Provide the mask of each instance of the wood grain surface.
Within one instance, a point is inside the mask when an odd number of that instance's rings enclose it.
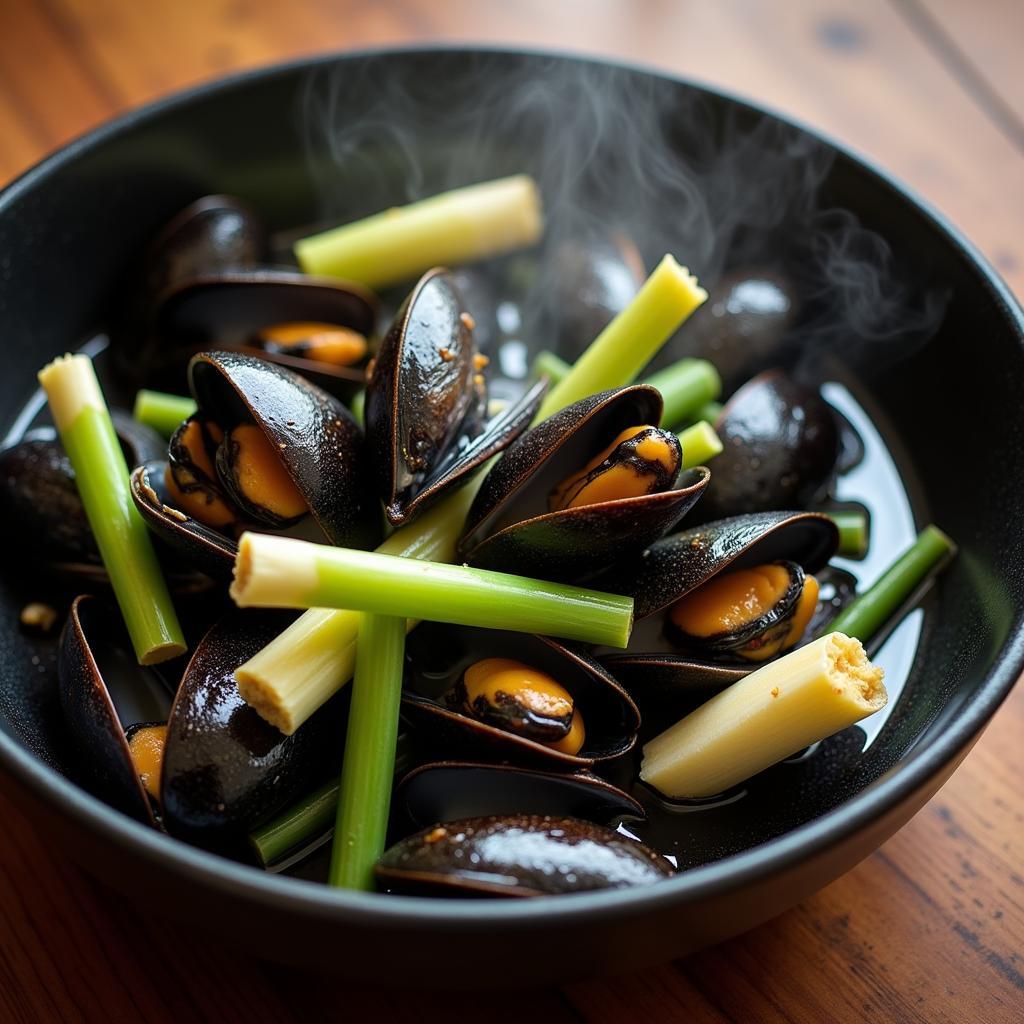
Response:
[[[819,0],[692,2],[665,0],[313,0],[307,3],[246,0],[0,0],[0,184],[60,144],[117,113],[173,90],[233,71],[293,57],[360,46],[455,40],[541,45],[619,56],[660,66],[745,94],[821,128],[888,167],[965,230],[998,267],[1019,295],[1024,294],[1024,77],[1020,60],[1024,7],[1016,0]],[[798,907],[751,933],[667,967],[494,1000],[487,1019],[563,1021],[971,1021],[990,1024],[1024,1019],[1024,692],[1019,686],[950,783],[908,826],[859,867]],[[189,930],[140,916],[131,905],[83,875],[56,850],[47,849],[5,797],[0,799],[0,1021],[224,1021],[461,1020],[471,1011],[454,997],[369,990],[255,962]]]

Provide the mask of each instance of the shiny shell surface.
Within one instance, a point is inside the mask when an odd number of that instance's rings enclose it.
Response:
[[[624,791],[590,772],[554,773],[505,764],[490,764],[479,762],[442,761],[421,765],[410,772],[399,782],[394,801],[395,810],[407,816],[417,828],[441,821],[494,815],[533,814],[565,815],[605,824],[623,817],[644,818],[641,804]]]
[[[295,619],[291,613],[233,611],[216,623],[199,643],[185,672],[169,716],[161,785],[161,803],[167,831],[208,847],[238,837],[298,796],[314,788],[340,766],[344,714],[337,698],[327,703],[296,733],[287,737],[268,724],[240,697],[233,675],[236,668],[259,651]]]
[[[408,639],[406,680],[401,712],[411,724],[423,727],[416,734],[423,744],[445,757],[461,753],[490,761],[503,761],[545,770],[574,771],[621,756],[634,746],[640,716],[631,698],[596,661],[581,651],[548,638],[427,623],[419,627]],[[548,674],[570,693],[585,722],[586,736],[579,754],[568,754],[479,720],[448,704],[446,698],[469,665],[486,657],[510,657]]]
[[[147,824],[155,824],[154,815],[131,756],[125,732],[126,727],[143,721],[164,720],[171,699],[143,679],[146,670],[138,667],[130,653],[131,647],[117,611],[92,596],[79,596],[73,603],[59,643],[58,672],[60,703],[71,734],[77,746],[85,777],[96,794],[127,814]],[[114,689],[133,689],[139,705],[138,715],[129,715],[124,721],[113,699]]]
[[[760,511],[809,507],[822,495],[834,476],[840,451],[840,436],[835,414],[817,390],[805,387],[776,369],[756,376],[736,392],[724,407],[715,425],[724,449],[715,459],[713,477],[700,511],[702,517],[718,517]]]
[[[189,370],[191,390],[202,412],[225,428],[252,419],[280,454],[281,461],[327,539],[333,544],[359,548],[374,547],[381,535],[380,516],[368,478],[364,438],[354,419],[340,401],[294,373],[252,356],[226,352],[205,352],[193,357]]]
[[[611,829],[572,818],[537,815],[514,815],[505,817],[472,818],[431,826],[391,847],[379,861],[376,871],[378,884],[393,891],[486,896],[529,897],[651,884],[676,874],[670,862],[650,848]]]
[[[660,394],[653,388],[639,385],[594,395],[565,408],[513,442],[485,480],[471,508],[459,549],[469,565],[573,583],[590,578],[618,559],[645,548],[675,526],[701,496],[711,476],[704,467],[682,472],[674,487],[664,492],[547,512],[549,493],[629,426],[659,423],[662,406]]]

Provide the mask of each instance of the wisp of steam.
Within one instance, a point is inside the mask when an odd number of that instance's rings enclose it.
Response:
[[[462,185],[524,171],[539,181],[548,225],[538,254],[499,261],[500,293],[515,292],[518,322],[512,325],[530,352],[554,345],[564,299],[558,279],[567,252],[628,236],[649,268],[669,251],[710,287],[727,268],[754,264],[782,269],[796,284],[806,311],[796,327],[804,371],[812,374],[837,350],[845,361],[882,367],[927,340],[941,321],[946,298],[898,264],[886,239],[861,225],[854,213],[828,205],[825,186],[836,154],[829,146],[777,119],[725,104],[665,79],[624,68],[560,57],[455,52],[443,56],[410,54],[399,61],[375,58],[314,71],[306,84],[300,113],[309,166],[318,188],[324,222],[340,222]]]

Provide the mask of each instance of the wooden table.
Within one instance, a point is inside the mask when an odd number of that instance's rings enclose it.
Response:
[[[754,97],[832,133],[894,171],[959,224],[982,248],[1020,295],[1024,293],[1024,75],[1019,68],[1024,6],[1012,0],[837,0],[686,2],[667,0],[316,0],[307,4],[230,0],[0,0],[0,183],[64,141],[121,111],[183,86],[272,61],[351,47],[445,40],[543,45],[616,55],[659,65]],[[1024,691],[1019,687],[952,781],[904,830],[854,871],[790,912],[749,934],[670,966],[496,1001],[487,1018],[608,1021],[974,1021],[984,1024],[1024,1021]],[[258,963],[166,922],[148,920],[41,844],[26,821],[0,795],[0,1020],[166,1021],[449,1020],[463,1017],[459,998],[371,991]]]

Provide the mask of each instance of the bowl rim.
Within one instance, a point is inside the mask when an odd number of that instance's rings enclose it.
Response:
[[[37,797],[96,836],[127,848],[126,852],[155,861],[161,869],[279,911],[380,928],[439,930],[484,930],[499,926],[527,929],[557,916],[558,926],[578,926],[613,917],[639,916],[686,902],[711,898],[789,869],[804,860],[822,854],[891,811],[965,754],[1024,671],[1024,610],[1018,608],[993,668],[939,736],[915,748],[874,782],[824,814],[755,847],[689,870],[653,886],[563,895],[553,907],[550,899],[512,901],[489,899],[467,901],[344,891],[309,881],[263,871],[193,847],[132,820],[96,798],[38,758],[12,736],[0,731],[0,766]],[[911,188],[844,143],[794,117],[726,90],[657,66],[595,54],[538,47],[433,44],[360,48],[279,62],[207,81],[134,108],[72,139],[0,189],[0,214],[59,169],[126,131],[212,95],[244,88],[254,81],[267,81],[355,60],[421,55],[488,54],[512,58],[541,58],[625,69],[697,90],[760,115],[766,115],[826,143],[841,157],[911,204],[942,235],[988,289],[1024,343],[1024,312],[999,274],[961,231]]]

